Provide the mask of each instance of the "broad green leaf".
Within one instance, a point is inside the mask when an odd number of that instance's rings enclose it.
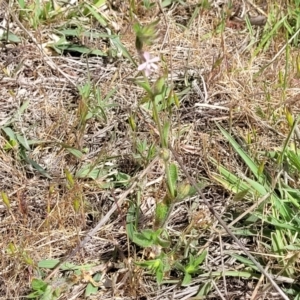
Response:
[[[46,288],[48,284],[46,283],[42,280],[34,278],[31,283],[31,286],[33,290],[37,291],[38,290],[42,290],[43,292]]]
[[[51,269],[52,269],[57,266],[60,261],[59,259],[46,259],[44,260],[43,260],[39,262],[38,263],[38,267],[42,268]]]
[[[171,244],[171,242],[167,240],[163,239],[159,237],[157,237],[157,242],[161,247],[165,248],[169,248]]]
[[[176,201],[181,201],[192,194],[192,189],[191,185],[185,182],[182,182],[178,184],[177,189]]]
[[[99,288],[100,287],[95,287],[92,283],[88,283],[88,284],[85,291],[85,297],[87,297],[93,294],[96,294]],[[93,279],[95,282],[99,282],[101,278],[101,274],[100,273],[96,273],[93,277]]]
[[[21,9],[25,9],[26,5],[25,4],[25,0],[18,0],[18,3]]]
[[[160,227],[163,223],[168,214],[169,208],[166,203],[161,202],[159,203],[157,203],[155,211],[155,225],[156,227]]]
[[[16,35],[9,31],[7,35],[7,33],[6,30],[2,36],[0,36],[0,40],[6,40],[13,43],[20,43],[21,41],[21,39]]]
[[[93,167],[91,164],[88,164],[83,166],[76,172],[75,177],[78,178],[89,178],[95,180],[105,176],[108,173],[106,169],[101,169]]]
[[[133,238],[133,242],[138,245],[144,248],[149,247],[153,245],[153,241],[146,238],[143,234],[134,232]]]
[[[44,293],[45,292],[41,290],[37,290],[37,291],[31,293],[27,296],[24,297],[27,299],[36,299]]]
[[[154,234],[153,230],[149,229],[147,229],[143,230],[140,234],[144,236],[143,237],[149,240],[152,239],[152,238]]]
[[[48,284],[43,294],[40,299],[41,300],[55,300],[58,298],[54,295],[55,291],[56,290],[52,290],[54,289],[49,285]]]
[[[63,263],[60,267],[61,270],[65,271],[70,270],[74,270],[72,271],[76,270],[81,271],[81,270],[85,271],[89,271],[94,265],[95,264],[78,265],[73,264],[73,263],[72,263],[67,262]]]
[[[117,35],[113,35],[102,33],[91,31],[81,31],[81,29],[79,28],[75,29],[68,29],[60,30],[59,33],[65,36],[69,36],[82,37],[82,36],[96,38],[107,38],[114,37]]]

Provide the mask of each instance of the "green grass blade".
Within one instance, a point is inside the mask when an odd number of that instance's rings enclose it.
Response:
[[[241,147],[231,136],[229,133],[218,124],[217,125],[218,127],[224,136],[229,142],[234,149],[239,155],[243,160],[245,163],[249,168],[253,174],[261,184],[265,184],[266,180],[265,176],[263,175],[259,175],[259,167],[250,157]]]

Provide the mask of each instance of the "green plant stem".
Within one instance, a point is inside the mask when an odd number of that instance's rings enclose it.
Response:
[[[157,124],[160,137],[160,140],[162,148],[164,148],[167,146],[165,145],[164,144],[163,137],[163,133],[161,123],[159,119],[159,116],[156,105],[155,104],[155,100],[153,96],[152,103],[153,107],[152,109],[153,113],[153,117],[156,124]]]

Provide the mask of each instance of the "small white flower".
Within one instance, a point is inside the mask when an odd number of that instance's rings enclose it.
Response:
[[[158,68],[158,67],[155,63],[159,61],[159,57],[155,57],[151,58],[149,52],[144,52],[142,56],[143,56],[143,59],[145,62],[139,65],[138,68],[139,71],[144,71],[146,76],[148,77],[151,73],[153,70],[157,70]]]

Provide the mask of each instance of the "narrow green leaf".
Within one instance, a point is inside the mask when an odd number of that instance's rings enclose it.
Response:
[[[272,26],[271,30],[268,30],[266,34],[266,31],[265,33],[261,39],[259,44],[257,48],[255,50],[253,54],[253,57],[255,57],[265,46],[268,41],[272,38],[282,25],[285,20],[287,17],[288,16],[284,16],[283,18],[274,25]]]
[[[74,187],[74,183],[75,184],[73,176],[68,169],[65,169],[64,171],[68,182],[70,187],[70,188]]]
[[[24,136],[22,136],[18,134],[16,134],[16,137],[19,142],[25,149],[29,151],[31,150],[28,143],[27,138]]]
[[[199,298],[199,300],[203,298],[204,299],[206,299],[206,296],[209,294],[213,287],[213,283],[212,285],[211,281],[209,281],[202,284],[201,284],[195,299]]]
[[[283,163],[283,159],[286,152],[288,148],[289,143],[298,124],[300,120],[300,116],[298,116],[298,117],[294,122],[292,127],[285,141],[284,146],[281,153],[280,154],[279,158],[277,160],[279,164],[281,164]]]
[[[10,201],[7,194],[6,193],[1,191],[1,195],[3,202],[8,209],[10,209]]]
[[[13,130],[9,127],[6,127],[2,128],[2,129],[6,135],[9,139],[10,140],[15,140],[17,139],[15,134]]]
[[[235,253],[229,253],[231,256],[243,264],[247,266],[252,268],[254,270],[258,270],[256,266],[255,266],[251,260],[243,256],[239,255]]]
[[[208,273],[198,274],[197,277],[200,278],[210,278],[226,276],[230,277],[243,278],[254,278],[258,279],[262,276],[259,273],[246,271],[244,271],[224,270],[220,271],[215,271]]]
[[[240,201],[244,199],[247,195],[249,191],[249,189],[244,189],[246,190],[243,190],[235,194],[232,200],[235,201]]]
[[[167,180],[168,189],[170,194],[172,198],[171,200],[173,200],[175,198],[177,179],[178,181],[178,170],[177,166],[173,163],[170,164],[166,166]]]
[[[111,37],[110,39],[113,44],[118,49],[122,51],[123,56],[130,60],[131,63],[136,67],[137,67],[137,64],[127,50],[123,45],[120,40],[118,36],[114,37]]]
[[[201,265],[203,261],[204,261],[206,257],[208,252],[207,252],[206,248],[195,260],[195,265],[199,266],[200,265]]]
[[[259,193],[259,195],[263,196],[267,194],[268,192],[265,188],[264,186],[257,182],[248,178],[245,178],[245,182],[246,180],[252,188],[258,193]]]
[[[84,6],[103,27],[107,27],[107,23],[105,19],[105,17],[101,16],[93,7],[87,4],[84,5]]]
[[[184,276],[182,283],[182,286],[186,286],[190,284],[192,279],[192,278],[191,274],[187,273],[185,273]]]
[[[266,180],[265,176],[261,175],[259,175],[259,167],[242,148],[231,136],[229,133],[218,124],[216,124],[222,133],[229,142],[234,149],[239,155],[250,169],[255,177],[256,177],[261,184],[263,184],[267,181]]]
[[[80,159],[82,159],[83,155],[83,154],[80,150],[70,147],[64,147],[66,150],[77,158]]]
[[[278,254],[276,255],[284,256],[284,250],[283,252],[284,246],[284,244],[282,240],[282,236],[279,230],[275,230],[277,231],[271,233],[272,249],[273,253]]]
[[[170,122],[168,121],[166,121],[163,126],[163,135],[162,139],[163,141],[163,145],[162,145],[163,147],[167,147],[169,138],[170,128]]]
[[[20,152],[22,158],[35,169],[44,176],[48,178],[48,179],[52,179],[52,177],[48,174],[44,168],[43,168],[37,163],[26,155],[25,151],[22,148]]]
[[[266,222],[278,228],[279,229],[287,229],[292,230],[296,232],[300,232],[300,228],[298,226],[294,226],[290,224],[283,222],[278,221],[278,219],[277,219],[272,216],[267,216],[267,217],[257,212],[254,214],[257,216],[265,222]]]
[[[151,97],[153,96],[152,89],[150,86],[148,81],[144,82],[146,81],[135,81],[136,84],[144,89],[149,95]],[[147,100],[150,100],[150,98],[147,98]],[[147,101],[142,102],[144,103]]]

